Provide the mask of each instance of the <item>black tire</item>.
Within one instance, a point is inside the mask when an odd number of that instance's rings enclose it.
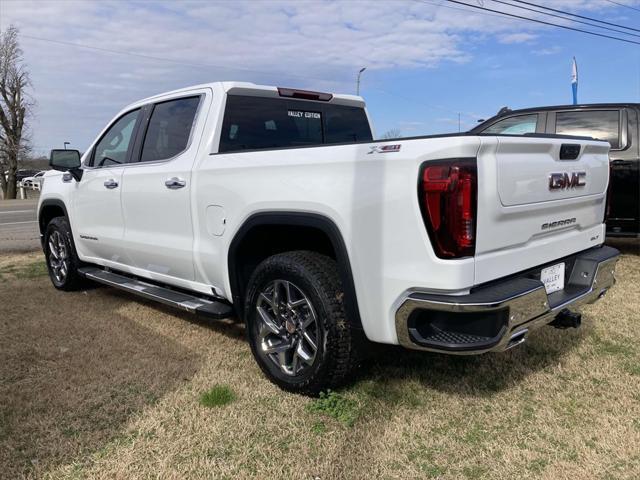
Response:
[[[69,223],[67,217],[55,217],[49,223],[45,231],[44,240],[44,250],[49,276],[55,288],[65,291],[71,291],[81,289],[85,283],[85,279],[78,273],[78,269],[82,264],[77,255]],[[64,250],[64,257],[60,255],[59,249],[55,249],[58,253],[55,256],[52,249],[58,247]],[[61,275],[60,263],[64,262],[64,275]]]
[[[264,260],[253,273],[249,281],[245,304],[245,316],[248,338],[254,357],[264,373],[270,380],[285,390],[306,395],[316,395],[325,390],[335,388],[347,382],[359,362],[358,351],[364,337],[361,331],[351,328],[343,303],[344,293],[335,261],[327,256],[307,251],[295,251],[275,255]],[[284,368],[278,365],[276,358],[279,354],[264,352],[280,345],[270,339],[274,338],[285,344],[288,339],[279,337],[269,328],[265,328],[263,317],[265,309],[272,319],[280,318],[281,332],[291,334],[291,345],[304,345],[300,352],[307,354],[306,350],[312,350],[315,343],[316,350],[312,361],[298,356],[299,364],[292,363],[292,372],[286,373]],[[287,298],[297,295],[298,300],[291,302],[300,304],[302,296],[311,307],[301,306],[301,311],[286,309],[282,316],[271,308],[278,294],[271,294],[279,288],[288,288],[298,293],[287,296],[288,290],[282,290]],[[288,332],[296,321],[300,328],[313,316],[313,343],[307,343],[304,339],[309,337],[299,331],[296,344],[295,332]],[[270,336],[269,345],[261,333],[263,329]],[[294,351],[288,350],[291,356],[298,355],[298,348],[291,347]],[[259,302],[262,314],[258,312]],[[302,369],[296,374],[296,367]]]

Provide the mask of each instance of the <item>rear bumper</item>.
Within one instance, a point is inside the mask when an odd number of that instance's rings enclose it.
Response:
[[[540,279],[540,270],[547,265],[473,289],[470,294],[458,296],[413,292],[406,297],[396,312],[395,319],[397,337],[400,344],[407,348],[458,354],[477,354],[493,351],[504,351],[524,341],[530,332],[552,322],[560,312],[566,309],[574,310],[585,304],[596,302],[615,282],[615,267],[620,252],[611,247],[602,245],[551,263],[565,262],[565,289],[548,295]]]

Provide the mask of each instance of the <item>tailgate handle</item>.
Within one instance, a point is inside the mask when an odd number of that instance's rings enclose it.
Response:
[[[578,157],[580,153],[581,145],[579,144],[562,144],[560,151],[560,160],[574,160]]]

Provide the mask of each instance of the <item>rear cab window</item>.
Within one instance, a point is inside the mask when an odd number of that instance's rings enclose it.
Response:
[[[611,144],[611,148],[615,150],[620,148],[620,135],[621,131],[620,110],[593,110],[589,111],[556,111],[555,134],[590,137],[601,140],[607,141]]]
[[[374,140],[367,117],[363,108],[327,103],[277,98],[236,95],[228,95],[224,115],[219,151],[224,152],[324,145]]]

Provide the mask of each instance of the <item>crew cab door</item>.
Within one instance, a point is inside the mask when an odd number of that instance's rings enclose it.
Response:
[[[140,118],[140,109],[136,109],[121,116],[113,122],[93,148],[85,162],[82,180],[75,183],[76,191],[73,196],[73,205],[71,214],[74,227],[76,246],[82,257],[87,257],[119,263],[127,263],[122,246],[124,226],[121,204],[122,178],[125,166],[130,157]]]
[[[150,274],[163,275],[157,279],[171,281],[169,277],[185,280],[194,280],[193,249],[193,232],[191,208],[191,172],[198,148],[210,96],[209,90],[198,90],[176,97],[165,98],[145,107],[140,133],[137,138],[132,161],[125,170],[123,176],[122,205],[125,225],[123,246],[133,266],[141,269]]]

